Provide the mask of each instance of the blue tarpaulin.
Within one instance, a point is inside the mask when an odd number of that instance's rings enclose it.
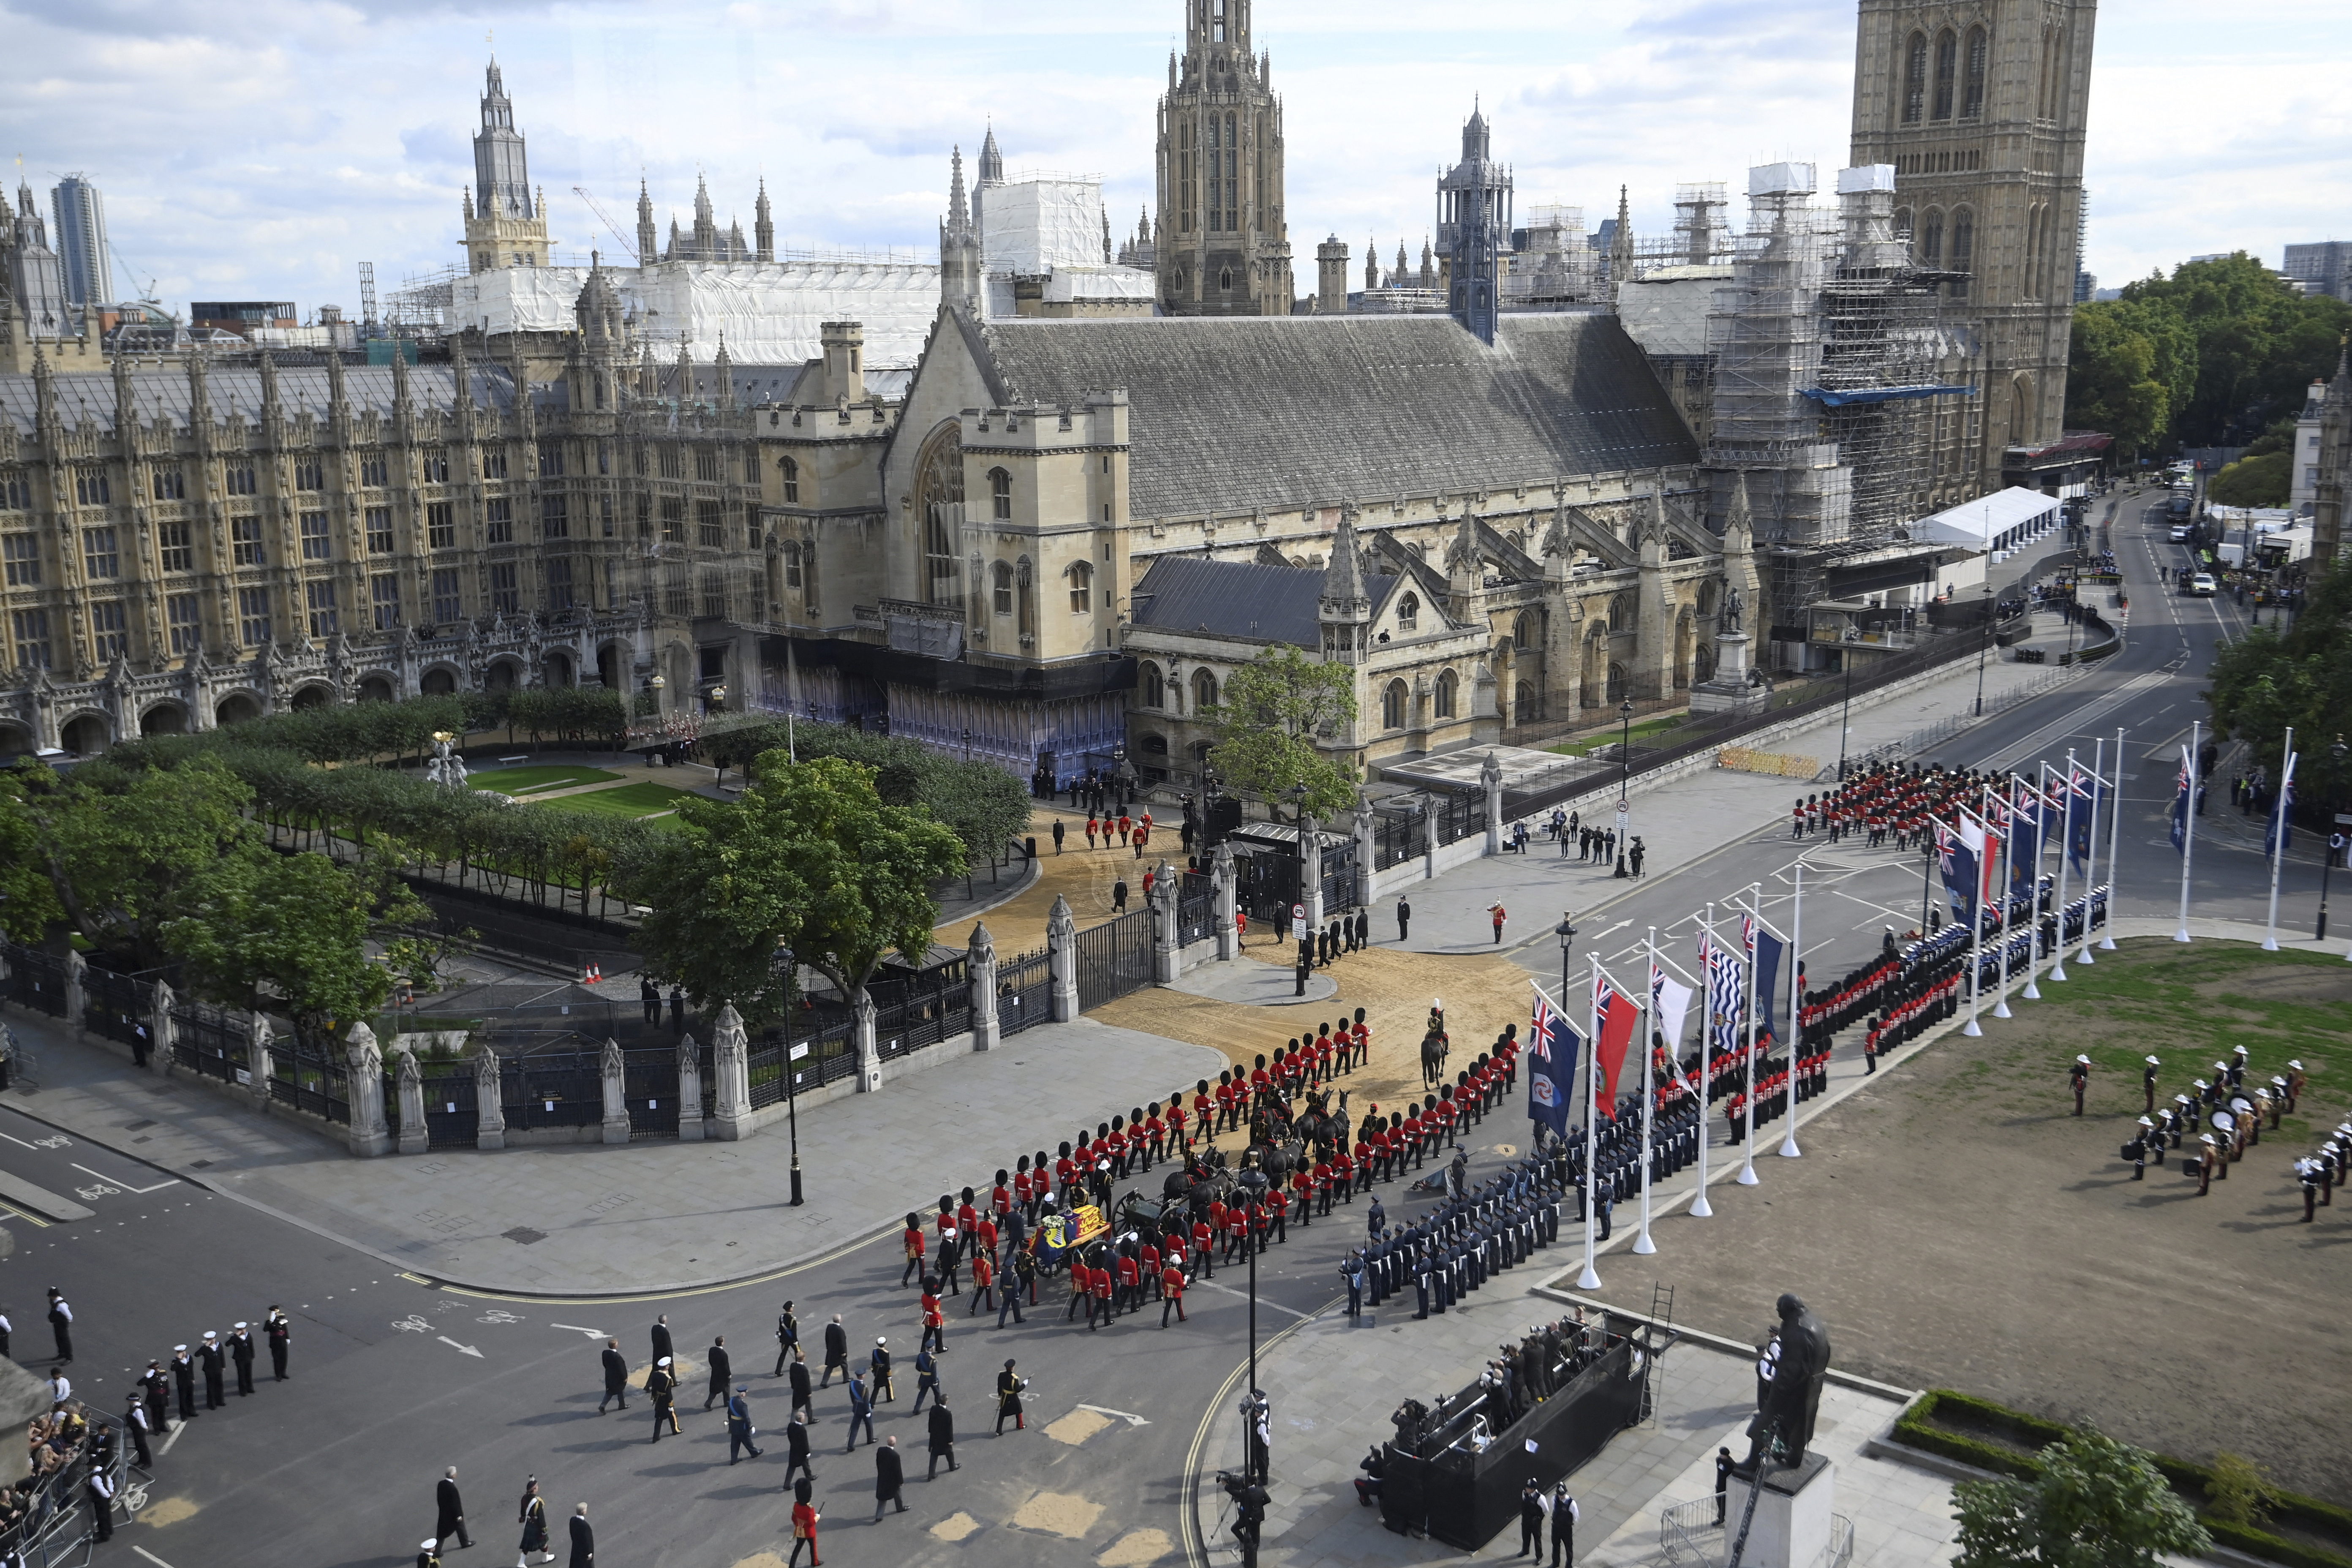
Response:
[[[1802,389],[1801,395],[1832,407],[1944,395],[1969,395],[1977,389],[1964,384],[1920,384],[1888,388],[1872,388],[1834,391],[1823,389]]]

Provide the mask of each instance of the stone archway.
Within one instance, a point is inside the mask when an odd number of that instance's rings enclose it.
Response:
[[[12,721],[0,721],[0,760],[31,753],[35,749],[32,732],[23,724]]]
[[[1630,694],[1630,672],[1622,662],[1612,660],[1607,667],[1606,703],[1612,708],[1622,702]]]
[[[1691,611],[1685,607],[1676,620],[1673,648],[1672,685],[1676,689],[1686,689],[1692,682],[1692,668],[1696,644],[1696,620]]]
[[[1523,725],[1539,721],[1542,717],[1535,687],[1531,681],[1520,680],[1516,683],[1514,694],[1514,720],[1517,724]]]
[[[575,663],[572,655],[567,651],[559,649],[547,652],[542,666],[542,682],[549,689],[569,688],[574,684]]]
[[[186,733],[189,728],[187,709],[176,700],[157,703],[146,710],[140,718],[140,731],[142,736]]]
[[[65,721],[59,729],[60,744],[66,751],[83,756],[93,756],[104,752],[112,741],[112,724],[103,714],[84,711]]]
[[[599,678],[607,690],[623,691],[627,684],[626,678],[633,665],[633,654],[627,644],[608,641],[596,651],[596,666]]]
[[[491,664],[485,672],[484,685],[486,689],[494,691],[513,690],[520,685],[520,666],[519,661],[509,658],[502,658]]]
[[[447,667],[438,667],[425,672],[420,682],[420,690],[423,695],[431,696],[454,694],[458,689],[456,672]]]
[[[357,700],[361,702],[388,702],[395,700],[396,694],[394,683],[390,676],[375,674],[364,678],[359,684],[357,690]]]
[[[302,711],[331,705],[335,700],[335,693],[331,687],[319,683],[312,683],[299,688],[293,696],[289,706],[296,711]]]
[[[259,700],[251,693],[240,691],[232,693],[217,700],[215,710],[215,726],[226,726],[249,721],[262,716],[264,710]]]

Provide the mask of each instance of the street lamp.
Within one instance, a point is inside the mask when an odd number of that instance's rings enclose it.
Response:
[[[972,734],[971,730],[967,727],[962,730],[961,737],[965,762],[969,763],[971,759]]]
[[[1853,668],[1850,650],[1843,647],[1840,651],[1841,663],[1844,675],[1844,689],[1841,726],[1841,748],[1837,773],[1838,780],[1843,781],[1846,775],[1847,766],[1846,762],[1850,721]]]
[[[2324,942],[2326,936],[2329,875],[2336,851],[2334,841],[2342,836],[2336,823],[2331,823],[2330,842],[2324,847],[2322,884],[2315,940]],[[2329,749],[2333,769],[2330,783],[2331,798],[2338,795],[2348,747],[2340,733]]]
[[[1617,854],[1614,878],[1626,879],[1630,875],[1626,858],[1630,837],[1630,727],[1635,708],[1629,696],[1622,701],[1619,710],[1621,721],[1621,792],[1616,809],[1617,826]]]
[[[785,1015],[785,1047],[782,1068],[786,1079],[790,1145],[790,1191],[789,1206],[802,1206],[803,1203],[803,1176],[797,1148],[796,1100],[796,1072],[791,1032],[793,996],[797,989],[797,960],[793,949],[782,949],[780,955],[786,966]]]
[[[1982,589],[1984,609],[1982,639],[1980,644],[1977,689],[1973,716],[1982,717],[1983,686],[1986,658],[1991,642],[1994,605],[1992,600],[1992,587],[1988,580]]]
[[[1572,942],[1579,931],[1572,923],[1571,911],[1563,910],[1563,918],[1554,930],[1559,942],[1562,968],[1561,991],[1561,1006],[1567,1007],[1570,984],[1570,965]]]
[[[1257,1257],[1259,1239],[1253,1226],[1247,1248],[1248,1268],[1248,1387],[1254,1396],[1261,1394],[1256,1364],[1257,1327]],[[1244,1193],[1246,1201],[1255,1205],[1265,1202],[1269,1181],[1264,1171],[1252,1167],[1243,1171],[1235,1179],[1235,1184]],[[1244,1433],[1244,1454],[1249,1453],[1249,1433]]]

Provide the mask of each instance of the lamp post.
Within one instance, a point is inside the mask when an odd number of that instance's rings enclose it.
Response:
[[[1628,697],[1622,701],[1619,710],[1621,719],[1621,792],[1616,807],[1617,851],[1614,877],[1619,879],[1630,877],[1626,856],[1630,835],[1630,724],[1634,712],[1633,701]]]
[[[1569,994],[1570,979],[1570,965],[1572,942],[1579,931],[1573,924],[1570,911],[1563,910],[1562,920],[1554,929],[1559,943],[1562,966],[1561,987],[1561,1006],[1565,1009]]]
[[[1974,708],[1974,717],[1982,717],[1983,686],[1986,659],[1991,641],[1994,607],[1991,584],[1988,581],[1983,586],[1983,631],[1980,645],[1977,688]]]
[[[1253,1227],[1247,1250],[1248,1265],[1248,1387],[1254,1398],[1260,1394],[1256,1363],[1257,1323],[1257,1237]],[[1245,1193],[1250,1203],[1256,1205],[1265,1201],[1269,1180],[1264,1172],[1253,1167],[1241,1173],[1235,1184]],[[1244,1453],[1249,1453],[1249,1437],[1245,1431]]]
[[[2336,854],[2333,840],[2341,836],[2335,823],[2331,823],[2330,843],[2324,846],[2322,883],[2315,941],[2324,942],[2326,938],[2329,876]],[[2330,783],[2332,798],[2337,794],[2347,752],[2346,740],[2339,734],[2330,748],[2329,753],[2333,766]]]
[[[797,988],[797,959],[793,950],[783,948],[779,953],[786,967],[785,1016],[785,1050],[782,1069],[786,1078],[790,1146],[790,1191],[789,1206],[802,1206],[804,1203],[802,1171],[797,1148],[795,1050],[791,1038],[793,1003]]]
[[[1849,736],[1853,668],[1849,650],[1841,647],[1841,663],[1844,677],[1841,727],[1841,746],[1837,774],[1839,781],[1844,781],[1847,770],[1846,760]]]
[[[971,759],[972,734],[969,727],[962,729],[961,737],[964,756],[963,760],[969,763]]]

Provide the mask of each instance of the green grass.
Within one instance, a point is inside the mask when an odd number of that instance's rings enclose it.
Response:
[[[470,773],[467,782],[471,788],[517,795],[545,788],[605,783],[619,780],[623,775],[593,767],[527,766]]]
[[[696,797],[693,792],[649,782],[643,782],[617,788],[593,791],[547,803],[551,808],[569,811],[588,812],[632,819],[674,810],[681,801]]]
[[[1580,741],[1546,748],[1554,753],[1580,757],[1586,756],[1596,749],[1615,744],[1623,737],[1625,731],[1622,728]],[[1685,723],[1686,715],[1674,714],[1636,722],[1631,728],[1632,736],[1638,739],[1655,735],[1679,727]]]

